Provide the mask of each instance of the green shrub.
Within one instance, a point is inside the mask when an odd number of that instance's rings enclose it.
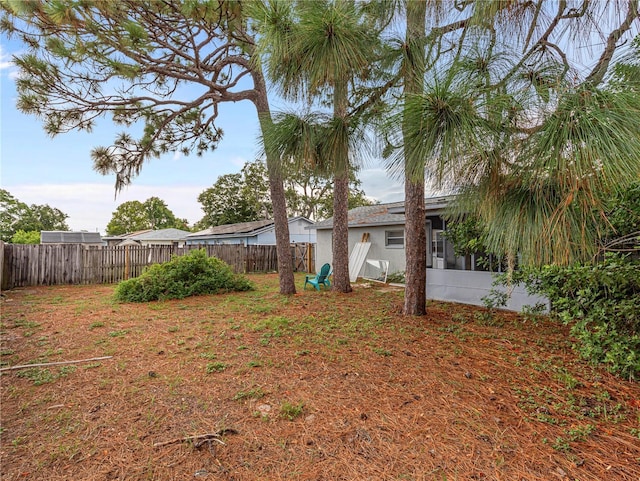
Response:
[[[123,302],[145,302],[162,299],[179,299],[194,295],[213,294],[232,291],[245,291],[253,289],[252,283],[243,276],[235,274],[228,264],[215,257],[208,257],[204,249],[192,251],[185,256],[174,256],[171,261],[161,264],[154,265],[146,269],[140,277],[127,280],[119,283],[115,292],[116,300]]]
[[[584,358],[594,363],[604,363],[608,370],[631,379],[640,379],[640,261],[618,254],[608,254],[604,260],[595,264],[580,264],[568,267],[548,266],[534,271],[522,272],[517,275],[530,292],[545,295],[550,299],[553,313],[557,314],[564,323],[571,324],[571,331],[578,341],[575,347]]]

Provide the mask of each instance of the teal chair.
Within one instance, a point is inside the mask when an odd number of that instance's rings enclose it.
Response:
[[[330,287],[331,283],[330,282],[329,277],[331,273],[331,267],[329,263],[325,263],[322,267],[319,273],[314,276],[307,275],[305,279],[304,290],[307,284],[311,284],[316,290],[320,290],[320,286],[324,286],[326,288]]]

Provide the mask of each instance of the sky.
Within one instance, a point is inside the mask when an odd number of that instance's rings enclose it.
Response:
[[[101,176],[93,170],[90,152],[95,146],[110,146],[122,127],[114,126],[108,119],[98,124],[92,133],[80,132],[64,133],[52,138],[45,133],[40,119],[17,111],[15,83],[17,68],[12,64],[11,55],[23,52],[23,46],[0,36],[0,186],[20,201],[27,204],[50,205],[68,214],[67,223],[71,229],[105,233],[105,228],[119,204],[133,200],[144,201],[153,195],[162,199],[177,217],[186,218],[191,225],[201,219],[203,214],[197,198],[200,193],[214,184],[219,176],[238,172],[246,162],[255,160],[259,154],[258,141],[258,123],[254,106],[248,101],[221,106],[218,125],[225,133],[217,149],[202,156],[170,154],[148,162],[131,185],[116,196],[114,188],[115,176]],[[369,159],[359,174],[363,189],[369,198],[385,203],[402,200],[404,196],[402,183],[388,176],[382,163]]]

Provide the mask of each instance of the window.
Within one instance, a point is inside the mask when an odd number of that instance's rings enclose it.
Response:
[[[394,230],[392,231],[385,231],[385,246],[392,248],[404,248],[404,230]]]

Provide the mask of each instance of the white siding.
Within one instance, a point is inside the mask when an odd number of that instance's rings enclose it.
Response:
[[[385,247],[385,232],[392,230],[404,230],[404,225],[390,226],[351,228],[349,230],[349,254],[351,254],[355,244],[361,242],[363,233],[369,233],[369,241],[371,246],[367,256],[368,259],[387,260],[390,262],[389,267],[389,274],[405,270],[405,249],[396,247]],[[325,229],[317,231],[316,258],[316,266],[320,266],[327,262],[333,265],[332,260],[332,230]],[[362,271],[357,275],[362,275]]]

